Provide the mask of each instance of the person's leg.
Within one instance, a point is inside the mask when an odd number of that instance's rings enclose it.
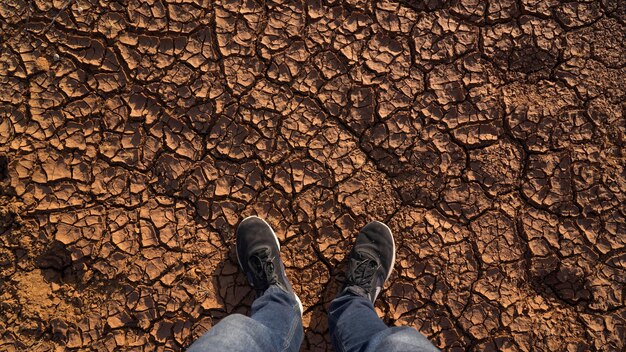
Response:
[[[277,286],[272,286],[267,289],[263,295],[254,301],[251,310],[251,319],[252,319],[262,324],[271,331],[271,335],[275,346],[279,346],[278,351],[299,351],[303,338],[303,329],[301,315],[301,303],[295,294],[286,292],[281,288]]]
[[[250,317],[237,314],[226,317],[190,346],[189,351],[197,352],[204,351],[278,351],[298,351],[303,339],[303,329],[301,319],[302,307],[285,274],[284,266],[280,258],[280,245],[274,232],[265,221],[257,217],[250,217],[243,220],[237,230],[237,255],[238,261],[250,284],[257,291],[257,298],[253,303]]]
[[[223,319],[189,347],[188,352],[225,351],[241,352],[292,351],[298,351],[303,338],[303,330],[301,321],[300,304],[295,295],[286,292],[278,286],[270,286],[263,295],[254,301],[250,317],[239,314],[233,314]]]
[[[329,311],[329,327],[331,335],[331,339],[336,352],[357,351],[361,351],[371,338],[380,332],[384,331],[388,328],[375,312],[372,302],[368,299],[358,295],[348,293],[334,299],[331,303]]]
[[[427,339],[416,330],[408,327],[387,327],[376,313],[373,304],[393,269],[395,258],[395,245],[391,231],[385,224],[374,221],[366,225],[359,233],[354,246],[349,255],[349,263],[344,286],[341,292],[331,303],[329,313],[329,326],[334,349],[339,352],[374,351],[438,351]]]
[[[371,301],[361,296],[350,294],[345,294],[334,299],[331,303],[329,314],[331,337],[335,350],[339,352],[356,351],[364,351],[368,352],[381,351],[397,352],[402,351],[438,351],[429,340],[415,329],[406,326],[398,327],[388,327],[378,316]]]
[[[188,352],[227,351],[242,352],[246,351],[255,352],[276,351],[276,347],[272,338],[270,329],[249,317],[239,314],[232,314],[223,319],[194,342],[187,350]]]
[[[393,352],[435,352],[439,351],[429,340],[415,329],[410,327],[402,326],[398,327],[392,327],[380,332],[371,338],[369,342],[365,347],[364,352],[388,351]]]

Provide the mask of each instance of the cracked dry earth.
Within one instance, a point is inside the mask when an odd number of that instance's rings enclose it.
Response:
[[[398,246],[396,269],[376,306],[385,323],[414,326],[443,350],[570,351],[624,351],[626,330],[626,160],[624,156],[626,91],[626,4],[622,1],[498,0],[346,1],[72,0],[0,0],[0,350],[181,350],[230,312],[248,313],[254,294],[239,271],[233,249],[235,225],[245,216],[256,214],[266,218],[280,236],[288,274],[305,307],[303,352],[330,350],[326,312],[342,278],[346,254],[358,229],[373,218],[387,222],[395,233]]]

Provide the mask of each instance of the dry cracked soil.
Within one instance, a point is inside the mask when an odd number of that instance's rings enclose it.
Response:
[[[342,278],[346,254],[358,229],[373,218],[387,222],[394,232],[398,246],[396,269],[376,306],[386,324],[414,326],[443,350],[564,351],[624,351],[626,331],[626,118],[626,2],[618,0],[557,1],[553,0],[343,0],[118,0],[0,0],[0,351],[121,350],[181,350],[228,314],[248,312],[254,295],[238,269],[233,249],[235,225],[245,216],[256,214],[266,218],[280,236],[287,272],[305,307],[303,352],[330,350],[326,312]]]

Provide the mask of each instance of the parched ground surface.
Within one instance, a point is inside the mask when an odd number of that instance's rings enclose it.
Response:
[[[329,350],[326,308],[337,291],[347,249],[359,228],[373,218],[390,223],[399,247],[396,270],[376,307],[386,323],[412,325],[445,350],[572,351],[625,349],[626,323],[626,119],[626,4],[619,0],[559,2],[555,0],[347,1],[70,0],[0,0],[0,350],[180,350],[230,312],[247,312],[254,296],[236,265],[232,239],[236,223],[252,213],[266,218],[279,234],[288,273],[304,305],[305,351]]]

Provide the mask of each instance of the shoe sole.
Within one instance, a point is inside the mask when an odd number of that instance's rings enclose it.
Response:
[[[396,249],[395,240],[393,234],[391,230],[386,224],[379,221],[374,220],[374,222],[375,222],[382,225],[389,231],[392,241],[393,249],[393,253],[392,260],[389,272],[385,280],[386,281],[388,280],[392,273],[395,265],[396,253]]]
[[[248,219],[255,218],[260,220],[268,226],[274,238],[276,244],[279,250],[279,252],[281,247],[279,241],[272,227],[263,219],[257,216],[250,216],[245,218],[241,221],[239,226]],[[301,302],[298,296],[297,296],[294,291],[294,295],[296,299],[300,309],[300,313],[302,317],[303,311],[303,307]],[[238,251],[236,251],[237,261],[242,272],[243,268],[240,260]],[[395,259],[395,243],[394,245],[394,261]]]

